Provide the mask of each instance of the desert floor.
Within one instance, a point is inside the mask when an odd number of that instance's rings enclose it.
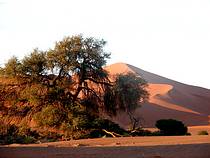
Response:
[[[14,144],[0,147],[0,157],[3,158],[60,158],[65,158],[69,157],[76,158],[178,158],[176,157],[185,158],[210,158],[210,136],[200,136],[195,135],[191,136],[187,136],[155,137],[135,137],[113,138],[108,138],[90,139],[67,141],[49,143],[35,144],[24,145]]]

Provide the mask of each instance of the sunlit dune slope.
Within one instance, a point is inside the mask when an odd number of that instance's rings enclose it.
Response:
[[[120,73],[124,73],[132,72],[144,78],[149,84],[148,89],[150,96],[148,102],[142,105],[142,107],[136,110],[136,115],[142,118],[144,127],[154,127],[156,120],[166,118],[170,118],[177,119],[182,121],[188,125],[209,125],[210,117],[210,90],[204,88],[188,85],[151,73],[138,68],[128,64],[121,63],[117,63],[106,67],[106,70],[109,72],[110,76],[113,76]],[[127,127],[129,123],[128,118],[124,114],[120,114],[116,119],[121,125]]]

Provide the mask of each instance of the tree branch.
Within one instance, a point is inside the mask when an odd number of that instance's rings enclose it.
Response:
[[[123,137],[123,136],[119,134],[114,132],[110,132],[104,129],[101,130],[115,138],[116,137]]]
[[[99,81],[92,79],[94,78],[86,77],[85,80],[89,80],[97,84],[101,84],[110,86],[114,86],[112,84],[108,82]]]

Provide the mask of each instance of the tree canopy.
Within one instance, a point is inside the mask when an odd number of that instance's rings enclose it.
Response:
[[[71,77],[70,78],[74,77],[75,81],[75,88],[72,94],[74,102],[78,97],[79,93],[82,91],[88,93],[93,93],[93,90],[88,87],[91,82],[101,85],[108,83],[108,76],[107,72],[103,68],[106,62],[110,55],[109,53],[104,52],[103,48],[106,42],[103,40],[99,40],[92,38],[85,38],[85,39],[81,36],[74,36],[72,37],[67,37],[62,40],[64,41],[57,42],[54,49],[47,52],[47,57],[49,69],[53,72],[54,70],[58,74],[56,79],[67,77]]]
[[[5,67],[6,68],[2,69],[3,73],[7,76],[11,76],[12,77],[16,76],[20,73],[21,65],[21,64],[17,57],[13,56],[14,57],[11,57],[5,65]]]
[[[139,107],[141,106],[141,103],[145,102],[148,98],[148,93],[146,89],[147,85],[147,82],[143,79],[141,77],[137,76],[133,73],[129,73],[127,74],[121,74],[117,75],[115,82],[111,88],[106,91],[105,98],[105,104],[107,104],[108,105],[104,107],[106,107],[108,111],[112,110],[111,113],[116,114],[117,111],[125,111],[128,115],[130,119],[133,131],[140,122],[140,118],[136,118],[134,115],[134,111]]]

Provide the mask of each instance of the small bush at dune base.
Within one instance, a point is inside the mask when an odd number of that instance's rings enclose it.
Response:
[[[191,136],[192,134],[188,132],[189,133],[186,133],[187,136]]]
[[[156,123],[156,127],[161,131],[159,132],[163,135],[169,136],[178,135],[185,135],[187,134],[187,130],[188,130],[186,126],[180,121],[172,119],[163,119],[159,120]]]
[[[206,131],[200,131],[199,130],[198,135],[208,135],[208,132]]]

